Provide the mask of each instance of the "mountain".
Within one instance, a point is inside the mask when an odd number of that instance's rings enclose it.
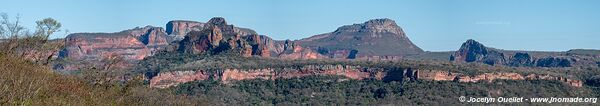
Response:
[[[122,57],[127,60],[140,60],[148,56],[152,55],[163,48],[168,45],[169,39],[164,29],[160,27],[147,26],[140,28],[136,28],[114,33],[76,33],[68,35],[65,39],[65,46],[63,50],[61,50],[59,57],[64,58],[68,58],[78,60],[99,60],[104,57],[113,56],[118,56]]]
[[[227,23],[224,18],[217,17],[211,19],[203,26],[198,28],[200,31],[192,31],[187,34],[184,39],[179,42],[173,44],[173,49],[175,49],[179,52],[199,54],[200,53],[210,52],[213,53],[218,53],[236,49],[240,50],[241,55],[248,57],[253,55],[257,55],[265,57],[270,57],[270,53],[266,46],[261,41],[261,36],[255,33],[254,31],[246,29],[241,29],[228,24]]]
[[[296,41],[300,45],[315,50],[324,55],[335,58],[346,58],[350,59],[359,58],[369,58],[376,57],[374,58],[393,57],[401,57],[403,56],[420,54],[424,52],[423,50],[412,43],[401,28],[391,19],[374,19],[360,24],[346,25],[339,28],[333,32],[317,35]]]
[[[211,19],[206,23],[193,21],[179,20],[169,21],[166,25],[165,29],[158,27],[152,27],[136,28],[119,32],[111,33],[79,33],[71,34],[65,39],[66,47],[61,53],[61,57],[66,58],[73,58],[78,60],[87,59],[98,60],[109,55],[117,55],[129,60],[140,60],[166,48],[171,51],[175,51],[189,53],[202,53],[207,52],[216,53],[234,50],[245,56],[249,56],[256,55],[264,57],[282,58],[289,59],[322,59],[326,58],[347,59],[398,59],[410,55],[420,54],[424,51],[411,42],[400,27],[393,20],[387,19],[374,19],[361,24],[348,25],[340,27],[334,32],[317,35],[307,38],[295,41],[285,40],[274,40],[264,35],[260,35],[253,30],[245,28],[236,27],[227,23],[224,18],[216,17]]]
[[[470,39],[463,43],[459,50],[457,50],[454,54],[450,56],[450,61],[462,63],[469,62],[477,62],[486,64],[491,65],[502,65],[518,67],[571,67],[576,66],[597,67],[600,55],[596,50],[589,50],[577,49],[571,50],[564,52],[551,52],[529,51],[522,51],[504,50],[487,47],[480,43],[474,40]]]
[[[459,50],[454,53],[450,58],[451,61],[464,62],[482,62],[486,64],[492,65],[497,64],[502,64],[506,61],[503,53],[497,51],[491,48],[486,47],[482,44],[474,40],[470,39],[463,43]]]

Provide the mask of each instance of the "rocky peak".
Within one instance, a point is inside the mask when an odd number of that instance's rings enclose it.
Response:
[[[148,46],[162,45],[166,45],[168,44],[167,35],[164,29],[160,27],[154,27],[148,26],[144,29],[148,29],[142,34],[141,34],[139,38],[142,43]]]
[[[213,17],[215,18],[211,18],[208,22],[208,24],[214,24],[212,25],[222,26],[227,25],[227,23],[224,18],[220,17]]]
[[[209,20],[203,27],[200,31],[192,31],[187,34],[184,39],[179,42],[174,46],[179,52],[192,53],[202,53],[206,52],[215,53],[219,53],[224,51],[235,50],[240,50],[240,55],[248,57],[248,56],[257,55],[266,57],[270,57],[270,53],[267,46],[262,42],[260,36],[253,31],[249,29],[238,28],[231,25],[227,25],[225,19],[220,17],[216,17]]]
[[[510,66],[532,66],[533,62],[532,58],[528,53],[518,52],[519,53],[514,54],[510,60],[508,64]]]
[[[117,55],[122,57],[127,60],[140,60],[147,56],[149,56],[153,54],[157,51],[168,45],[167,36],[163,28],[150,26],[144,27],[139,27],[119,32],[111,33],[75,33],[68,35],[65,39],[65,48],[61,51],[60,56],[62,58],[68,58],[78,60],[99,60],[109,55]]]
[[[334,33],[351,32],[359,32],[378,33],[386,33],[386,32],[404,36],[404,33],[402,29],[392,20],[387,18],[382,18],[384,19],[376,19],[370,20],[361,24],[356,24],[343,26],[337,29]]]
[[[481,59],[483,55],[486,55],[487,53],[487,47],[486,47],[482,44],[472,39],[469,39],[461,45],[460,49],[456,52],[455,53],[453,58],[450,59],[453,60],[458,60],[468,62],[473,62]]]
[[[574,56],[570,56],[550,55],[545,57],[536,57],[536,53],[539,56],[540,53],[523,51],[508,51],[486,47],[482,44],[474,40],[470,39],[463,43],[460,49],[450,56],[450,60],[457,62],[478,62],[491,65],[504,65],[518,67],[571,67],[575,65],[588,64],[591,62],[583,62],[578,60],[586,60],[584,59],[577,59],[580,57]],[[512,56],[506,57],[508,55]],[[569,52],[566,53],[569,54]]]
[[[487,47],[486,47],[482,44],[472,39],[468,39],[465,43],[463,43],[460,49],[463,52],[465,52],[477,54],[483,54],[483,55],[487,54]],[[472,61],[475,59],[471,59],[467,58],[467,61]]]
[[[504,64],[505,62],[504,54],[500,52],[490,48],[485,47],[484,45],[472,39],[470,39],[463,43],[459,50],[454,53],[450,58],[451,61],[466,62],[482,62],[486,64],[492,65],[499,64]]]
[[[174,21],[169,21],[166,25],[166,33],[169,35],[173,34],[176,35],[184,35],[189,32],[193,30],[195,26],[196,27],[203,27],[204,25],[204,23],[194,21],[180,20],[172,20]]]
[[[399,26],[391,19],[373,19],[360,24],[347,25],[340,27],[332,33],[326,33],[299,40],[298,44],[314,51],[318,51],[318,53],[331,57],[337,57],[351,59],[357,59],[373,57],[399,57],[420,54],[424,52],[424,51],[411,42]]]
[[[574,62],[576,62],[576,60],[572,58],[568,57],[562,57],[559,56],[555,57],[547,57],[536,60],[536,66],[541,67],[571,67]]]

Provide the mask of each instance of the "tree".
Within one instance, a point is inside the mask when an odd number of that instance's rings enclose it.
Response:
[[[20,16],[15,17],[16,20],[11,20],[9,16],[5,13],[1,13],[0,16],[1,17],[0,24],[0,43],[2,51],[0,53],[16,56],[33,61],[33,62],[45,65],[49,64],[52,58],[52,57],[56,56],[58,51],[63,47],[63,43],[59,42],[48,42],[49,37],[56,32],[61,31],[61,23],[56,20],[51,18],[46,18],[35,22],[37,24],[35,33],[31,33],[24,27],[20,23]],[[68,35],[68,32],[64,33]]]
[[[16,19],[14,22],[10,20],[9,16],[5,13],[0,13],[1,20],[0,21],[0,39],[3,39],[0,42],[3,46],[3,52],[5,52],[9,54],[13,52],[13,50],[17,48],[19,45],[19,37],[26,33],[27,33],[25,28],[21,25],[20,24],[20,16],[18,15],[14,18]]]
[[[61,24],[61,23],[56,20],[52,18],[45,18],[45,19],[37,21],[36,20],[37,28],[35,35],[41,40],[41,43],[45,43],[52,34],[56,32],[59,32],[62,25]]]

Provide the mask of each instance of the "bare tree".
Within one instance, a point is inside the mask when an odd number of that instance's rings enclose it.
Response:
[[[0,13],[1,20],[0,21],[0,29],[1,33],[0,34],[1,38],[5,41],[2,41],[4,48],[2,48],[4,52],[10,53],[14,52],[14,48],[15,50],[19,45],[19,37],[24,33],[26,33],[25,28],[21,25],[20,24],[20,16],[18,15],[14,18],[16,19],[14,22],[10,20],[9,16],[5,13]]]
[[[46,18],[35,22],[37,24],[35,33],[29,33],[29,31],[21,25],[20,16],[16,16],[14,22],[6,13],[0,13],[0,41],[1,49],[0,53],[8,54],[21,57],[43,65],[49,64],[52,59],[63,46],[63,43],[57,42],[48,42],[50,36],[57,32],[61,31],[62,24],[56,20],[51,18]],[[65,35],[69,33],[65,31]]]

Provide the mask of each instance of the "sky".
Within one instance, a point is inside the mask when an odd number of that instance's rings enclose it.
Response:
[[[205,22],[214,17],[224,17],[228,23],[240,27],[251,28],[259,33],[279,40],[288,39],[299,39],[336,30],[339,26],[362,23],[371,19],[386,18],[394,20],[406,33],[413,43],[427,51],[446,51],[457,50],[464,41],[471,39],[478,41],[489,47],[510,50],[557,51],[565,51],[571,49],[600,49],[600,0],[12,0],[8,1],[4,0],[0,6],[0,11],[12,17],[20,16],[21,20],[28,29],[33,30],[35,25],[35,21],[50,17],[55,19],[62,23],[62,29],[67,29],[70,33],[87,32],[115,32],[149,25],[153,26],[164,27],[169,20],[188,20]],[[63,32],[52,36],[54,38],[62,38],[66,36]]]

